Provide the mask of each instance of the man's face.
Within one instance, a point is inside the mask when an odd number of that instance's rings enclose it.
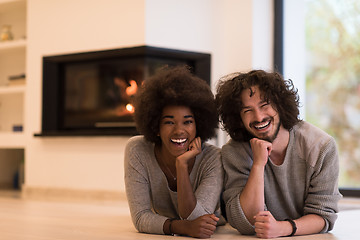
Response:
[[[240,115],[244,125],[248,132],[255,137],[261,139],[271,142],[273,142],[276,138],[280,128],[280,119],[278,113],[272,106],[270,103],[261,98],[261,93],[258,86],[252,86],[251,89],[247,89],[242,91],[241,96],[243,106],[240,111]]]

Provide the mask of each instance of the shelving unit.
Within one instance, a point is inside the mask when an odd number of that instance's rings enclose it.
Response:
[[[25,74],[26,60],[26,0],[0,0],[0,34],[2,30],[2,26],[7,25],[11,26],[11,30],[13,38],[12,40],[0,41],[0,124],[0,148],[4,147],[4,145],[9,145],[8,141],[2,141],[4,134],[7,138],[13,133],[18,139],[20,134],[17,132],[13,132],[13,126],[24,125],[24,118],[23,114],[24,110],[24,97],[26,89],[26,85],[21,85],[9,86],[9,77],[16,75]]]
[[[27,4],[26,0],[0,0],[0,34],[2,33],[4,25],[10,25],[13,38],[12,40],[1,41],[0,36],[0,189],[14,186],[14,177],[18,173],[20,168],[23,168],[24,152],[26,148],[24,130],[24,105],[26,90],[26,85],[20,83],[16,84],[10,83],[9,78],[11,76],[26,74],[26,50],[27,46],[26,35],[26,10]]]

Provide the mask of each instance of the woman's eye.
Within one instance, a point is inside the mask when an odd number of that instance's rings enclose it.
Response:
[[[185,121],[185,124],[192,124],[194,122],[192,120],[189,120]]]
[[[175,124],[171,121],[166,121],[162,123],[165,124],[167,125],[168,124]]]

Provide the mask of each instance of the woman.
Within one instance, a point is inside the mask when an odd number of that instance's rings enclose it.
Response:
[[[219,122],[213,95],[210,88],[206,82],[190,73],[186,67],[176,67],[174,68],[163,68],[152,77],[144,82],[135,98],[135,111],[134,116],[138,131],[144,136],[134,136],[128,141],[125,152],[125,181],[128,200],[133,223],[139,232],[158,234],[176,234],[208,239],[214,232],[219,218],[213,213],[218,210],[223,181],[223,171],[220,160],[220,152],[218,148],[203,142],[214,136]]]

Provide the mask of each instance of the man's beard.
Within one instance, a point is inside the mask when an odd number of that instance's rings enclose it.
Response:
[[[255,138],[256,138],[267,141],[271,143],[273,143],[273,141],[277,138],[280,128],[280,121],[276,127],[275,133],[271,136],[260,137],[254,136],[251,132],[250,134]],[[264,118],[262,122],[264,122],[268,121],[269,118],[266,118],[265,120]],[[270,117],[271,122],[274,122],[274,118],[272,117]],[[251,124],[255,125],[253,124],[258,124],[258,122],[254,123]]]

